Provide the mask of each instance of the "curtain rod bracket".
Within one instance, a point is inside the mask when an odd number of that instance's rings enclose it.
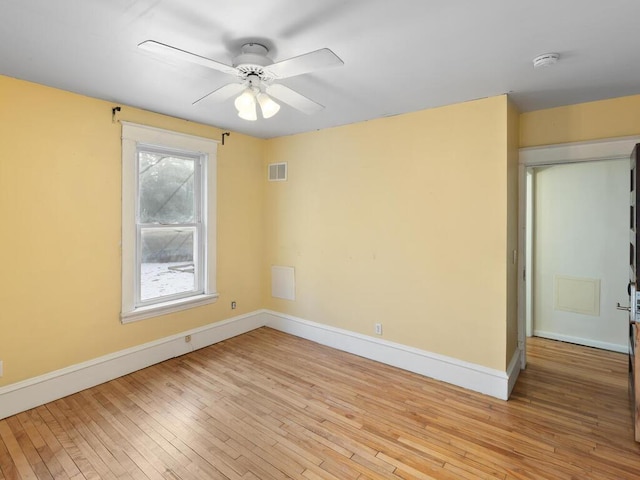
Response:
[[[222,142],[221,142],[224,147],[225,144],[225,136],[230,136],[230,132],[223,132],[222,135]]]
[[[112,108],[112,123],[115,123],[115,119],[116,113],[121,111],[121,107],[119,106],[115,106],[117,107]]]

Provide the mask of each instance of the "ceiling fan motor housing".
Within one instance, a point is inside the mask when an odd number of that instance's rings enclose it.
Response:
[[[233,66],[237,68],[242,73],[244,78],[252,74],[257,75],[264,80],[264,72],[263,67],[273,64],[273,60],[268,57],[268,48],[262,44],[254,43],[247,43],[242,46],[240,55],[236,56],[233,60]]]

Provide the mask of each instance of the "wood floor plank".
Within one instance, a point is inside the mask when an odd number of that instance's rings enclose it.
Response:
[[[37,478],[46,479],[53,479],[51,473],[44,463],[33,442],[26,431],[24,427],[21,423],[18,416],[15,416],[7,419],[7,423],[15,437],[21,450]]]
[[[93,478],[116,479],[122,472],[121,467],[115,462],[112,463],[107,457],[106,464],[102,456],[105,453],[103,447],[89,435],[89,440],[82,435],[87,432],[86,427],[77,421],[73,422],[69,418],[73,418],[73,412],[69,412],[69,408],[64,399],[60,399],[47,405],[47,407],[60,426],[68,436],[70,441],[76,448],[80,455],[76,455],[76,462],[85,475]],[[81,430],[76,429],[77,425]],[[93,448],[97,446],[97,450]]]
[[[38,469],[36,465],[31,465],[29,460],[23,451],[18,437],[15,436],[15,432],[11,428],[10,424],[16,421],[16,417],[10,417],[0,422],[0,439],[4,442],[9,459],[6,460],[7,464],[7,471],[13,471],[17,478],[21,478],[26,480],[38,478],[33,468]]]
[[[9,451],[8,444],[12,445],[12,439],[8,438],[4,439],[0,433],[0,473],[6,478],[21,478],[17,470],[17,467]],[[6,419],[4,420],[0,420],[0,431],[5,430],[9,427],[6,424]]]
[[[137,451],[142,458],[138,464],[145,472],[149,478],[154,478],[158,475],[169,478],[177,474],[177,478],[192,479],[203,478],[199,475],[209,474],[211,478],[221,477],[220,472],[211,467],[208,463],[201,464],[199,455],[186,445],[167,429],[171,427],[166,417],[161,417],[159,422],[145,411],[140,408],[145,402],[138,403],[133,400],[138,398],[141,392],[137,389],[132,390],[130,395],[122,396],[113,389],[117,382],[111,382],[107,385],[101,386],[100,391],[94,394],[95,398],[102,406],[105,412],[105,418],[110,418],[113,425],[122,435],[127,437],[131,448]]]
[[[141,471],[126,453],[126,443],[124,437],[117,434],[113,426],[100,415],[92,406],[92,402],[82,395],[63,399],[68,407],[70,421],[101,458],[118,477],[129,476],[139,479]]]
[[[39,422],[37,415],[35,411],[22,413],[16,416],[20,423],[20,428],[26,433],[37,453],[40,456],[43,467],[47,469],[53,479],[63,479],[69,477],[55,455],[38,429],[35,422]],[[38,477],[44,476],[35,471]],[[77,471],[72,473],[77,473]]]
[[[82,477],[87,479],[100,478],[96,472],[80,451],[78,447],[69,436],[69,434],[59,423],[53,416],[49,408],[52,404],[47,404],[34,409],[46,425],[51,434],[49,438],[49,445],[53,442],[53,437],[59,445],[62,453],[56,455],[57,460],[62,458],[61,463],[66,466],[65,472],[73,472],[74,466]],[[73,465],[69,464],[63,457],[68,456]],[[70,473],[70,477],[77,476],[77,474]]]
[[[413,479],[560,480],[564,479],[627,480],[640,478],[640,446],[634,442],[627,388],[626,356],[534,337],[528,343],[528,369],[523,371],[508,403],[264,328],[246,334],[148,368],[4,420],[0,420],[0,480],[27,478],[117,479],[246,480],[326,479],[353,480]]]

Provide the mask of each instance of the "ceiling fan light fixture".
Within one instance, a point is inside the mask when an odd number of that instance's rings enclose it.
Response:
[[[251,88],[247,88],[235,99],[234,104],[237,110],[240,112],[244,110],[249,109],[253,107],[255,110],[255,105],[256,101],[255,99],[255,95]]]
[[[137,46],[153,54],[201,65],[235,77],[236,82],[226,84],[210,92],[196,100],[193,105],[205,99],[219,102],[227,100],[237,95],[235,102],[239,117],[251,121],[257,120],[257,103],[259,103],[263,119],[269,118],[277,114],[281,106],[272,99],[271,95],[293,108],[309,115],[316,113],[325,107],[298,92],[277,82],[284,79],[314,72],[326,68],[345,65],[343,61],[327,47],[275,62],[268,55],[270,50],[266,45],[255,42],[244,43],[241,48],[241,53],[233,58],[231,65],[221,62],[166,44],[151,40],[146,40]]]
[[[234,103],[235,106],[238,111],[238,116],[244,120],[253,121],[257,120],[256,99],[255,93],[250,86],[244,90],[236,99]]]
[[[268,94],[261,92],[256,97],[261,108],[262,116],[266,119],[273,117],[280,109],[280,105],[271,98]]]
[[[241,110],[238,111],[238,116],[243,119],[245,120],[252,121],[256,121],[257,119],[257,113],[256,108],[254,103],[253,107],[246,107]]]

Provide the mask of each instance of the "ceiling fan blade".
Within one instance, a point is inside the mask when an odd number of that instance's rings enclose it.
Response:
[[[205,99],[215,102],[221,102],[229,98],[245,89],[245,85],[238,83],[229,83],[205,95],[192,103],[194,105],[201,101]]]
[[[310,115],[319,112],[325,107],[317,103],[312,100],[281,84],[274,84],[266,87],[266,92],[273,97],[306,114]]]
[[[161,43],[152,40],[148,40],[139,44],[138,47],[144,50],[166,58],[171,58],[198,64],[228,74],[237,75],[237,70],[233,67],[211,59],[204,57]]]
[[[266,74],[274,78],[287,78],[307,73],[334,66],[340,66],[345,64],[337,55],[327,48],[323,48],[315,51],[275,63],[264,68]]]

